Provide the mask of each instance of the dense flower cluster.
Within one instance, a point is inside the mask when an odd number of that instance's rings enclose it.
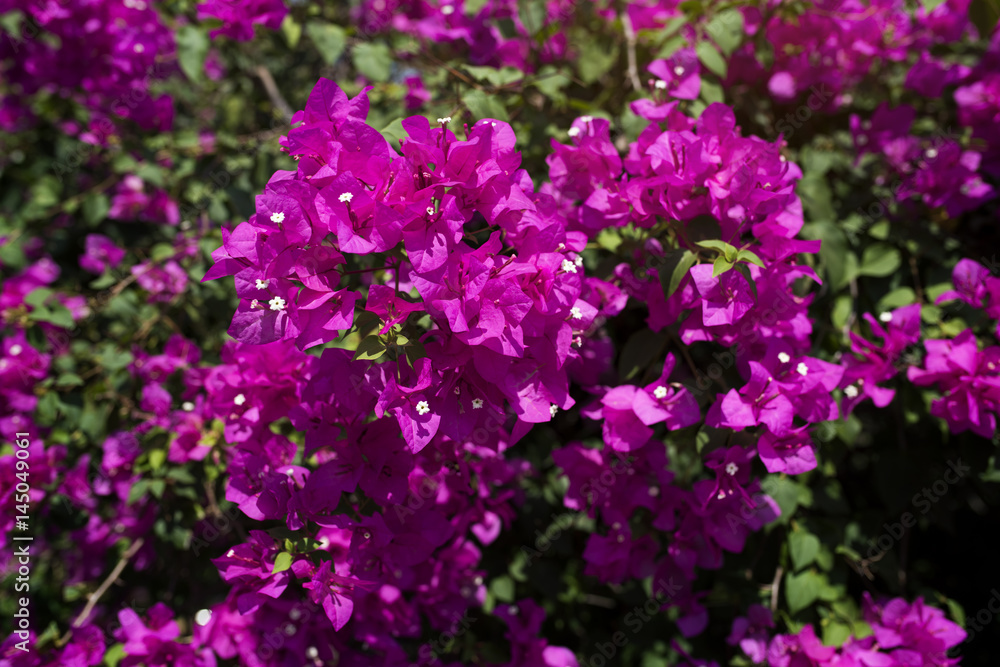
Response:
[[[873,632],[862,639],[850,638],[840,647],[826,646],[819,640],[812,625],[806,625],[798,634],[779,634],[772,636],[770,630],[775,626],[769,609],[756,605],[750,607],[747,617],[735,619],[728,643],[736,645],[754,662],[776,667],[844,667],[914,665],[934,665],[944,667],[960,664],[959,658],[948,658],[947,652],[965,639],[966,633],[956,624],[946,619],[940,610],[926,606],[922,598],[918,598],[911,604],[900,598],[876,602],[867,591],[864,595],[864,619]]]
[[[6,0],[0,3],[0,15],[17,9],[24,14],[17,34],[6,36],[0,43],[0,65],[5,85],[14,87],[0,99],[0,128],[10,131],[22,126],[31,119],[30,96],[41,93],[74,99],[93,113],[89,125],[77,132],[83,140],[102,145],[112,133],[115,119],[126,119],[145,129],[169,130],[173,121],[173,103],[168,95],[152,96],[151,83],[170,74],[176,66],[168,63],[175,50],[174,36],[149,0],[127,0],[123,2],[106,2],[102,0],[80,0],[64,3]]]
[[[609,119],[584,114],[553,135],[540,182],[524,168],[513,124],[487,117],[461,127],[451,118],[407,117],[397,145],[370,123],[369,87],[352,98],[330,79],[320,79],[280,143],[296,168],[274,172],[245,222],[224,229],[203,282],[232,277],[238,302],[217,364],[167,316],[172,333],[148,343],[146,323],[125,353],[102,352],[93,372],[118,373],[75,405],[52,399],[62,387],[81,386],[70,330],[134,282],[147,313],[173,307],[190,316],[191,272],[205,240],[160,181],[126,173],[101,193],[108,206],[71,252],[85,278],[110,289],[94,301],[55,290],[61,272],[40,239],[23,244],[27,263],[0,287],[0,427],[37,433],[35,414],[90,410],[97,398],[134,396],[101,418],[114,425],[84,454],[77,446],[90,432],[54,433],[74,445],[31,443],[31,502],[44,519],[75,516],[68,543],[52,529],[38,533],[33,548],[57,556],[67,589],[102,580],[110,554],[127,541],[130,567],[145,574],[158,562],[154,540],[169,531],[158,512],[162,498],[201,497],[191,470],[223,470],[224,498],[241,516],[225,517],[210,484],[185,545],[216,568],[226,591],[194,614],[156,601],[141,610],[96,601],[44,655],[22,654],[13,635],[0,646],[0,666],[97,665],[119,643],[122,665],[348,665],[443,665],[440,641],[488,615],[503,623],[509,658],[482,660],[497,667],[578,667],[578,657],[545,637],[546,609],[515,594],[499,603],[489,585],[491,553],[528,501],[525,488],[542,473],[518,443],[535,443],[561,485],[554,501],[589,524],[579,573],[615,590],[652,581],[652,602],[688,641],[711,628],[705,573],[718,572],[764,527],[789,515],[768,482],[818,469],[820,429],[919,390],[951,434],[995,435],[1000,405],[1000,297],[1000,278],[971,258],[959,261],[936,306],[975,314],[959,328],[931,327],[923,293],[851,320],[840,338],[814,327],[821,242],[806,234],[801,169],[784,138],[769,140],[744,132],[733,106],[700,102],[713,68],[692,45],[650,61],[648,95],[630,103],[640,127],[627,139]],[[913,10],[900,1],[822,2],[794,17],[775,3],[739,11],[749,39],[729,56],[724,84],[761,83],[779,106],[813,94],[812,111],[849,109],[856,164],[871,164],[903,206],[958,217],[994,203],[1000,163],[1000,32],[978,65],[931,55],[931,47],[968,37],[967,0]],[[87,143],[105,144],[111,115],[163,132],[173,124],[170,96],[151,97],[150,84],[174,70],[174,36],[148,1],[18,4],[26,22],[52,39],[6,40],[0,48],[4,84],[0,128],[19,127],[38,94],[71,97],[93,113],[88,127],[65,125]],[[568,0],[553,0],[534,13],[513,1],[364,0],[351,11],[360,33],[399,33],[452,47],[476,66],[533,68],[576,56],[560,25],[581,8]],[[826,647],[812,626],[779,634],[770,609],[754,604],[734,623],[728,641],[755,662],[777,667],[879,667],[959,664],[945,655],[966,633],[920,599],[876,602],[866,593],[861,615],[873,633]],[[895,63],[906,70],[905,87],[920,96],[952,95],[965,133],[926,133],[916,104],[854,108],[852,94],[866,78]],[[277,31],[290,12],[282,0],[210,0],[197,6],[197,18],[213,38],[250,41],[257,25]],[[631,31],[653,31],[684,14],[677,2],[641,0],[617,12],[598,2],[596,14]],[[13,506],[20,468],[14,453],[0,453],[0,501]],[[128,246],[136,222],[177,237],[146,254]],[[419,75],[401,74],[405,108],[417,110],[434,99]],[[628,368],[631,342],[616,340],[617,325],[635,313],[645,360]],[[731,373],[705,376],[691,356],[710,349]],[[692,40],[715,27],[698,18],[681,31]],[[0,546],[10,547],[14,516],[0,518]],[[716,665],[690,656],[676,640],[669,647],[691,665]],[[4,549],[0,573],[15,572],[11,549]],[[224,71],[212,54],[204,65],[213,80]],[[214,138],[202,133],[200,151],[214,152]]]

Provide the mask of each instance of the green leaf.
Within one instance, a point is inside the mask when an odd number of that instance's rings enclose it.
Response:
[[[292,554],[286,551],[283,551],[277,555],[274,565],[272,569],[272,574],[282,572],[288,570],[291,566],[293,559]]]
[[[162,498],[163,494],[165,490],[165,481],[161,479],[155,479],[149,481],[149,488],[152,495],[158,499]]]
[[[505,67],[501,69],[490,67],[481,67],[466,65],[463,67],[471,76],[477,80],[486,82],[495,87],[499,87],[522,80],[524,76],[522,71],[513,67]]]
[[[727,66],[725,61],[715,46],[708,42],[703,41],[698,43],[695,49],[700,62],[709,70],[721,78],[725,78],[727,73]]]
[[[820,592],[825,582],[823,577],[811,571],[807,571],[797,575],[790,573],[785,577],[785,596],[790,612],[794,614],[808,607],[819,598]]]
[[[462,101],[476,119],[490,118],[504,121],[508,121],[509,117],[506,110],[496,95],[487,95],[483,90],[471,90],[462,95]]]
[[[714,239],[707,240],[699,241],[695,244],[701,247],[713,249],[718,251],[729,260],[731,261],[735,260],[737,252],[736,248],[733,246],[720,240]]]
[[[383,340],[377,335],[373,334],[366,337],[359,343],[353,359],[356,360],[373,361],[378,359],[384,355],[387,349]]]
[[[544,27],[546,19],[546,5],[538,0],[518,0],[518,14],[522,23],[529,34],[534,35]]]
[[[361,74],[375,82],[387,82],[391,75],[393,61],[391,52],[388,46],[383,43],[366,42],[355,45],[352,49],[352,59],[357,69]]]
[[[127,505],[131,505],[138,501],[145,496],[149,488],[150,480],[144,479],[139,479],[130,489],[127,501]]]
[[[82,210],[85,221],[91,224],[95,224],[104,220],[110,208],[108,197],[100,192],[89,196],[83,200]]]
[[[713,277],[716,277],[733,268],[734,264],[728,260],[723,255],[719,255],[713,263]]]
[[[621,377],[625,382],[637,376],[647,369],[659,353],[662,344],[664,340],[663,334],[656,333],[649,329],[641,329],[632,335],[625,344],[620,355],[618,370]]]
[[[759,297],[756,282],[752,276],[747,265],[742,263],[735,264],[735,268],[746,280],[752,292],[755,302],[759,300]]]
[[[981,39],[987,39],[996,27],[1000,18],[1000,0],[972,0],[968,10],[970,22],[974,25]]]
[[[860,275],[879,277],[889,276],[898,270],[901,264],[901,258],[899,250],[885,243],[876,243],[864,249],[858,271]]]
[[[829,621],[823,628],[822,640],[824,645],[840,647],[852,634],[851,626],[835,621]]]
[[[670,275],[665,295],[668,298],[675,293],[683,279],[688,273],[697,260],[697,256],[689,250],[685,250]],[[667,271],[660,271],[661,283]]]
[[[739,10],[734,8],[720,11],[708,22],[706,29],[724,55],[729,56],[738,48],[742,41],[745,31],[743,13]]]
[[[514,601],[514,597],[515,591],[514,586],[514,582],[511,577],[507,575],[499,577],[491,582],[490,589],[496,599],[500,601],[509,603]]]
[[[154,449],[149,454],[149,462],[151,470],[156,471],[163,465],[166,460],[166,451],[162,449]]]
[[[599,43],[595,42],[590,44],[582,51],[578,64],[578,70],[581,80],[588,85],[596,82],[604,76],[618,60],[618,48],[616,44],[609,48]]]
[[[103,664],[106,667],[116,667],[126,655],[123,644],[117,643],[108,648],[104,655]]]
[[[762,260],[752,251],[745,249],[739,251],[736,257],[736,261],[745,261],[756,265],[759,267],[764,268],[765,266]]]
[[[345,50],[346,42],[346,33],[341,27],[329,23],[318,21],[311,21],[306,26],[306,33],[315,45],[325,63],[331,66],[335,64]]]
[[[303,30],[302,25],[295,20],[292,14],[287,14],[281,25],[281,30],[285,37],[287,43],[289,47],[294,49],[300,41]]]
[[[814,561],[819,553],[820,545],[819,539],[814,535],[803,530],[790,532],[789,539],[789,550],[793,566],[795,571],[800,570]]]
[[[178,28],[175,34],[176,40],[179,65],[186,76],[193,82],[197,83],[201,81],[204,74],[204,65],[209,47],[209,40],[203,31],[194,25],[188,24]]]

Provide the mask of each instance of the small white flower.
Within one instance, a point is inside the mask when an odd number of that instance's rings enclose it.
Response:
[[[577,268],[574,262],[564,259],[561,264],[561,268],[563,272],[570,273],[577,273]]]
[[[667,395],[668,392],[666,386],[657,386],[654,390],[654,397],[658,399],[664,399]]]
[[[299,609],[293,607],[289,613],[289,617],[294,621],[299,619],[302,615]]]
[[[558,407],[554,404],[553,404],[551,405],[550,406],[550,417],[554,417],[558,411]]]
[[[243,393],[239,393],[234,399],[234,405],[241,406],[245,404],[247,399]]]
[[[195,621],[197,625],[203,626],[208,624],[211,619],[212,615],[212,611],[208,609],[201,609],[196,613],[195,617]]]
[[[455,388],[454,386],[454,394],[456,395],[460,395],[461,391],[460,387],[456,386]]]
[[[427,401],[419,401],[416,406],[416,410],[419,415],[424,415],[430,412],[429,405]]]
[[[853,385],[849,385],[844,389],[844,393],[847,397],[852,398],[856,398],[859,393],[858,389]]]
[[[445,116],[447,117],[438,118],[437,121],[440,124],[445,124],[450,123],[452,119],[450,116]]]
[[[663,80],[658,80],[654,83],[654,87],[659,90],[663,90],[667,88],[667,82]]]
[[[12,356],[19,356],[23,350],[23,347],[19,344],[13,344],[9,349],[9,354]]]
[[[801,362],[797,365],[796,370],[800,375],[805,376],[808,374],[808,366],[803,362]]]
[[[451,5],[446,5],[442,7],[441,8],[442,15],[443,14],[447,16],[450,15],[455,12],[455,7]]]
[[[726,495],[724,491],[720,490],[717,496],[718,501],[719,500],[723,500],[724,499]]]
[[[573,319],[583,319],[583,314],[579,307],[573,306],[570,311],[570,314]]]
[[[856,139],[856,143],[860,146],[864,146],[868,143],[868,139],[866,135],[859,135]]]
[[[934,148],[929,148],[925,151],[925,155],[928,159],[932,159],[934,158],[938,155],[938,151]]]
[[[779,352],[777,356],[780,363],[787,363],[790,361],[791,357],[787,353],[783,352]]]
[[[660,493],[659,488],[655,486],[651,486],[650,488],[649,486],[648,492],[649,496],[653,497],[657,497]]]
[[[584,123],[589,123],[593,121],[593,117],[588,115],[586,116],[581,116],[579,120]]]
[[[256,309],[259,305],[259,300],[254,298],[251,302],[251,309]]]
[[[349,192],[344,192],[339,197],[339,201],[345,203],[351,202],[353,198],[353,194]]]
[[[433,215],[435,211],[433,206],[428,206],[430,207],[427,207],[426,211],[428,215]]]
[[[879,320],[884,323],[891,322],[893,317],[891,312],[884,312],[879,315]]]
[[[284,310],[286,306],[286,302],[281,296],[276,296],[268,302],[271,311],[280,311]]]
[[[183,410],[189,412],[193,411],[195,406],[194,403],[193,403],[189,401],[185,401],[181,406]]]
[[[574,260],[574,264],[578,267],[582,267],[583,265],[583,261],[582,256],[577,256]]]
[[[685,71],[684,67],[683,67],[679,65],[675,66],[673,71],[676,76],[682,76],[685,72]]]
[[[739,468],[735,463],[731,462],[726,465],[725,469],[727,473],[731,476],[735,475],[738,472]]]
[[[780,155],[779,157],[779,161],[782,162],[782,163],[787,162],[787,159],[784,155]]]
[[[284,212],[274,212],[270,217],[271,222],[277,223],[279,224],[283,222],[285,218]]]
[[[472,405],[473,409],[479,409],[483,408],[484,404],[484,400],[480,398],[476,398],[472,400]]]
[[[256,279],[256,288],[262,290],[267,288],[269,284],[269,280],[265,279]]]
[[[581,131],[579,127],[571,127],[568,131],[568,135],[571,137],[576,137],[581,134]]]
[[[227,553],[226,556],[231,558],[232,557],[236,554],[235,553],[234,549],[230,549]]]
[[[138,43],[134,45],[133,49],[135,53],[143,53],[145,49],[145,47],[140,43]]]
[[[318,658],[319,652],[315,646],[311,646],[306,649],[306,657],[311,660]]]

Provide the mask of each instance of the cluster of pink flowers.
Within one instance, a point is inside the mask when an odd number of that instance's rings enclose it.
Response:
[[[210,37],[214,39],[220,36],[225,36],[237,41],[248,41],[254,39],[254,25],[260,25],[270,30],[278,30],[289,11],[282,0],[210,0],[198,5],[198,20],[217,20],[222,22],[222,26],[210,32]]]
[[[489,0],[484,3],[467,3],[463,0],[364,0],[354,11],[353,18],[362,33],[373,34],[391,31],[412,35],[433,44],[447,44],[467,54],[473,65],[500,67],[508,66],[530,71],[536,65],[535,57],[542,63],[565,58],[570,50],[566,33],[559,29],[578,10],[572,0],[551,0],[545,3],[543,12],[526,16],[519,11],[519,3],[515,0]],[[503,22],[510,22],[515,33],[506,37],[500,27]],[[536,41],[536,35],[545,29],[547,35],[541,49]]]
[[[0,60],[3,64],[2,77],[15,93],[9,93],[0,100],[0,127],[12,132],[31,118],[29,97],[42,92],[74,99],[92,112],[89,126],[77,132],[82,140],[103,145],[119,120],[126,119],[145,129],[169,130],[173,122],[173,103],[168,95],[152,96],[151,83],[172,73],[177,67],[169,61],[175,51],[174,35],[164,23],[151,0],[126,0],[122,2],[107,2],[103,0],[77,0],[66,4],[39,1],[5,0],[0,3],[0,15],[19,9],[24,15],[19,34],[0,40]]]
[[[752,604],[746,617],[736,618],[727,641],[730,645],[737,645],[753,662],[774,667],[895,667],[929,665],[944,667],[961,664],[959,658],[949,658],[947,652],[965,639],[966,633],[956,624],[946,619],[940,610],[926,605],[921,597],[911,604],[900,598],[876,602],[866,591],[863,602],[863,618],[873,632],[862,639],[851,637],[840,647],[825,646],[818,638],[812,625],[806,625],[799,633],[771,635],[774,624],[769,609]]]

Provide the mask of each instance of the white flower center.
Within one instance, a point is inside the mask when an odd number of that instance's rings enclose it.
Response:
[[[13,344],[9,349],[9,354],[12,356],[19,356],[23,350],[23,347],[19,344]]]
[[[581,132],[580,128],[576,127],[571,127],[568,131],[568,135],[571,137],[576,137],[581,134]]]
[[[726,465],[725,469],[727,473],[731,476],[735,475],[738,472],[739,468],[735,463],[731,462]]]
[[[592,122],[593,118],[592,116],[586,115],[588,116],[584,116],[580,117],[580,121],[585,123],[589,123]]]
[[[441,8],[442,15],[443,14],[447,16],[447,15],[451,15],[455,11],[455,7],[451,5],[446,5]]]
[[[654,85],[655,88],[661,90],[666,89],[668,85],[666,81],[662,80],[657,80]]]
[[[234,399],[234,404],[238,406],[243,406],[246,402],[246,398],[244,394],[240,392]]]
[[[256,309],[259,305],[259,300],[254,298],[251,302],[251,309]]]
[[[232,557],[236,554],[235,553],[234,549],[230,549],[227,553],[226,556],[231,558]]]
[[[554,404],[553,404],[551,405],[550,406],[550,417],[554,417],[558,411],[558,407]]]
[[[427,401],[421,401],[417,403],[416,408],[417,413],[422,416],[430,412],[429,405]]]
[[[925,151],[925,155],[928,159],[932,159],[934,158],[938,155],[938,151],[934,148],[929,148]]]
[[[808,374],[808,369],[807,365],[803,362],[799,362],[796,368],[796,370],[800,375],[805,376]]]
[[[427,207],[426,211],[428,215],[433,215],[435,211],[433,206],[428,206],[430,207]]]
[[[134,45],[133,49],[135,53],[143,53],[145,49],[143,45],[138,43]]]
[[[570,311],[570,314],[573,319],[582,319],[583,315],[579,307],[573,306]]]
[[[437,121],[440,124],[445,124],[450,123],[452,119],[450,116],[445,116],[447,117],[438,118]]]
[[[484,403],[483,399],[479,398],[475,398],[474,400],[473,398],[472,405],[473,409],[479,409],[483,408]]]
[[[195,406],[194,406],[193,402],[187,401],[181,404],[183,405],[181,406],[183,410],[189,412],[193,411]]]
[[[777,356],[780,363],[787,363],[790,361],[791,357],[787,353],[783,352],[779,352]]]
[[[667,395],[668,392],[666,386],[657,386],[654,390],[653,394],[654,394],[655,398],[660,399],[664,399]]]
[[[351,202],[353,198],[353,194],[349,192],[344,192],[339,197],[339,201],[345,203]]]
[[[575,263],[569,260],[564,259],[561,264],[561,268],[563,272],[570,273],[575,273],[577,272]]]
[[[212,611],[208,609],[201,609],[196,613],[195,617],[195,621],[198,625],[203,626],[208,624],[211,619],[212,615]]]
[[[284,212],[275,212],[270,216],[270,220],[275,223],[282,223],[285,218]]]
[[[847,397],[852,398],[856,398],[859,393],[857,388],[853,385],[849,385],[844,389],[844,393]]]
[[[893,315],[889,312],[884,312],[879,315],[879,320],[884,323],[888,323],[888,322],[892,321]]]
[[[286,306],[286,302],[281,296],[276,296],[268,302],[269,306],[272,311],[280,311],[284,310]]]
[[[269,280],[265,279],[256,279],[256,288],[262,290],[267,288],[269,284]]]
[[[674,67],[674,72],[676,76],[682,76],[685,72],[685,68],[679,65]]]

